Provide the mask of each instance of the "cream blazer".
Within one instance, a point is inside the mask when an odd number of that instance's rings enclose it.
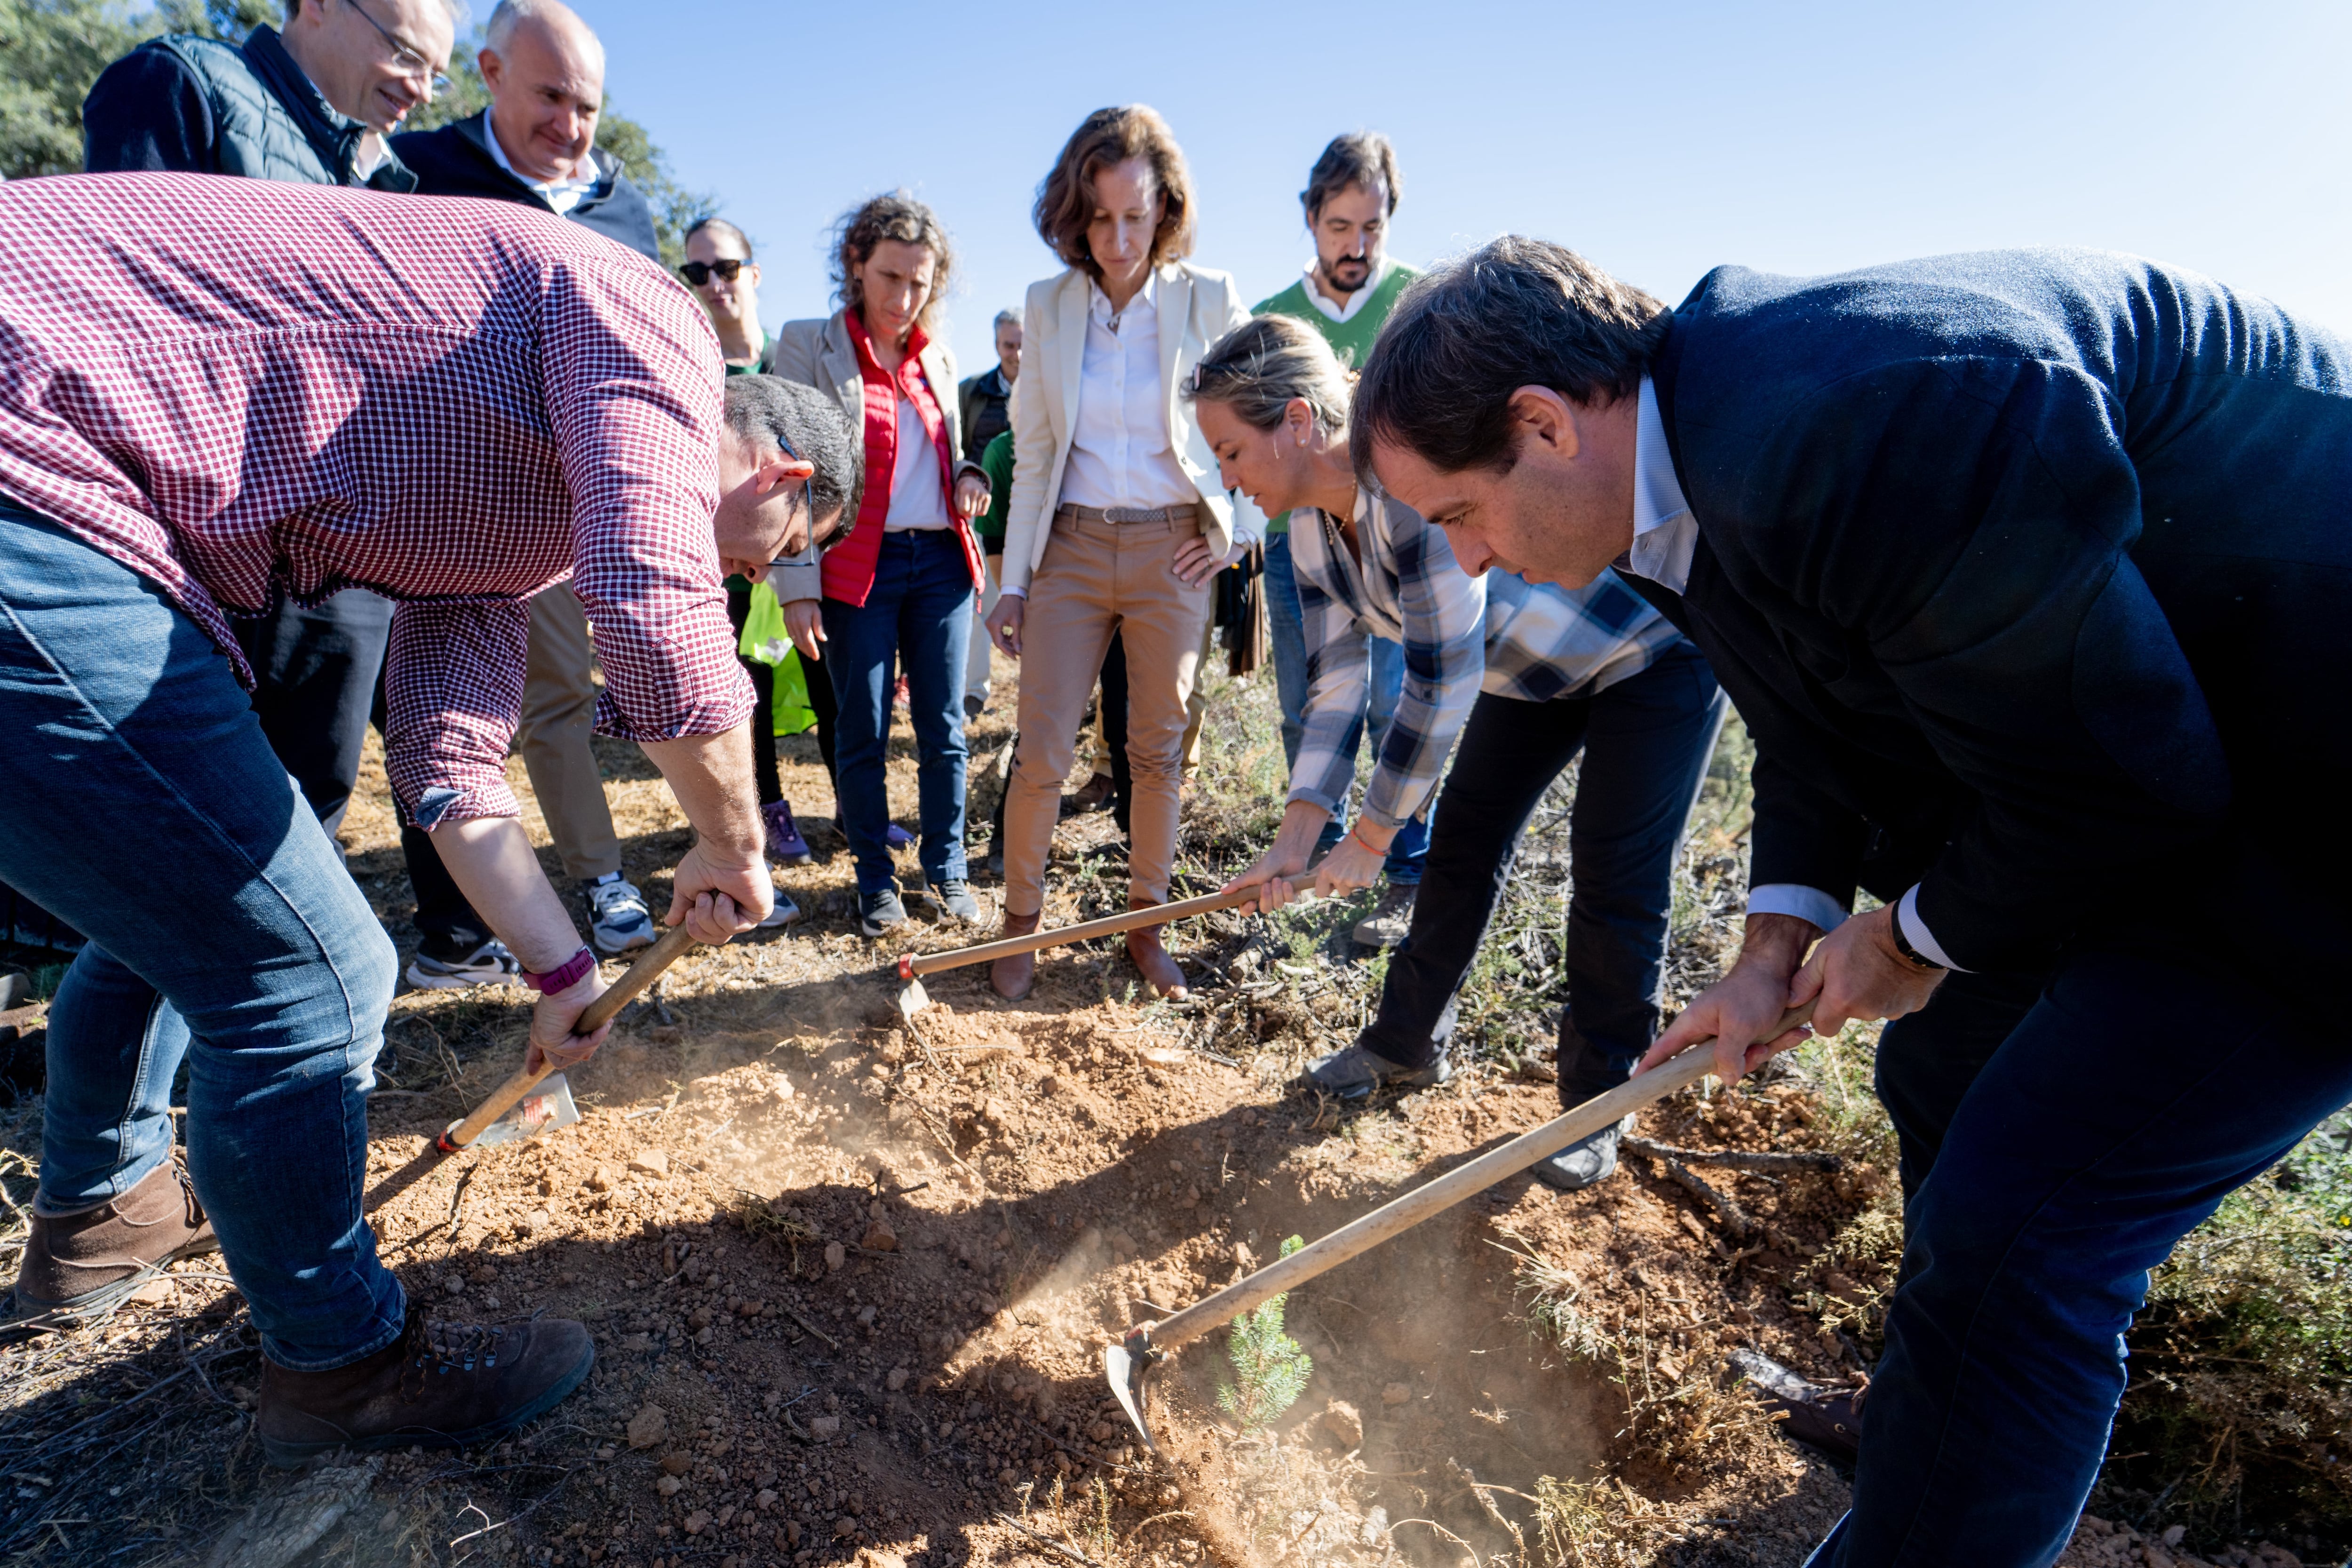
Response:
[[[1024,590],[1045,554],[1075,429],[1091,287],[1089,275],[1075,268],[1030,287],[1025,302],[1022,373],[1014,381],[1011,406],[1015,459],[1002,568],[1003,588]],[[1160,385],[1172,453],[1203,500],[1202,531],[1213,551],[1223,555],[1237,538],[1254,545],[1264,538],[1264,517],[1247,498],[1229,495],[1219,481],[1217,462],[1179,389],[1213,343],[1250,318],[1230,275],[1180,261],[1158,268]]]

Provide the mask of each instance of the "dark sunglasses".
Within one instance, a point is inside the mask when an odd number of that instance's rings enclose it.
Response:
[[[731,282],[737,279],[740,270],[749,262],[740,258],[729,258],[708,264],[697,261],[682,263],[677,270],[689,284],[698,287],[705,286],[714,274],[721,279]]]

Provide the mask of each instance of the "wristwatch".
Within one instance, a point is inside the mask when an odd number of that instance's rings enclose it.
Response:
[[[1947,967],[1917,951],[1907,937],[1904,930],[1899,905],[1889,906],[1890,924],[1893,942],[1898,952],[1910,965],[1922,972],[1943,972]]]
[[[590,948],[583,944],[570,959],[553,970],[545,973],[534,973],[525,970],[520,975],[524,984],[543,994],[560,992],[577,983],[596,967],[596,958]]]

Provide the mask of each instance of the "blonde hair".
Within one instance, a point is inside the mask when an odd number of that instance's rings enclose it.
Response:
[[[1198,363],[1183,391],[1188,401],[1213,401],[1228,407],[1245,423],[1259,430],[1272,430],[1282,422],[1287,405],[1294,399],[1307,402],[1320,430],[1331,435],[1348,428],[1354,380],[1324,337],[1310,326],[1288,316],[1261,314],[1228,332]]]

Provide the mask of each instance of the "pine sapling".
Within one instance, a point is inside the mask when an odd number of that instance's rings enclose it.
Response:
[[[1275,1296],[1237,1320],[1230,1335],[1228,1352],[1237,1382],[1220,1386],[1219,1407],[1237,1420],[1245,1435],[1255,1433],[1280,1417],[1302,1395],[1313,1372],[1311,1358],[1284,1331],[1286,1292]],[[1303,1238],[1294,1235],[1281,1244],[1279,1256],[1286,1258],[1304,1247]]]

